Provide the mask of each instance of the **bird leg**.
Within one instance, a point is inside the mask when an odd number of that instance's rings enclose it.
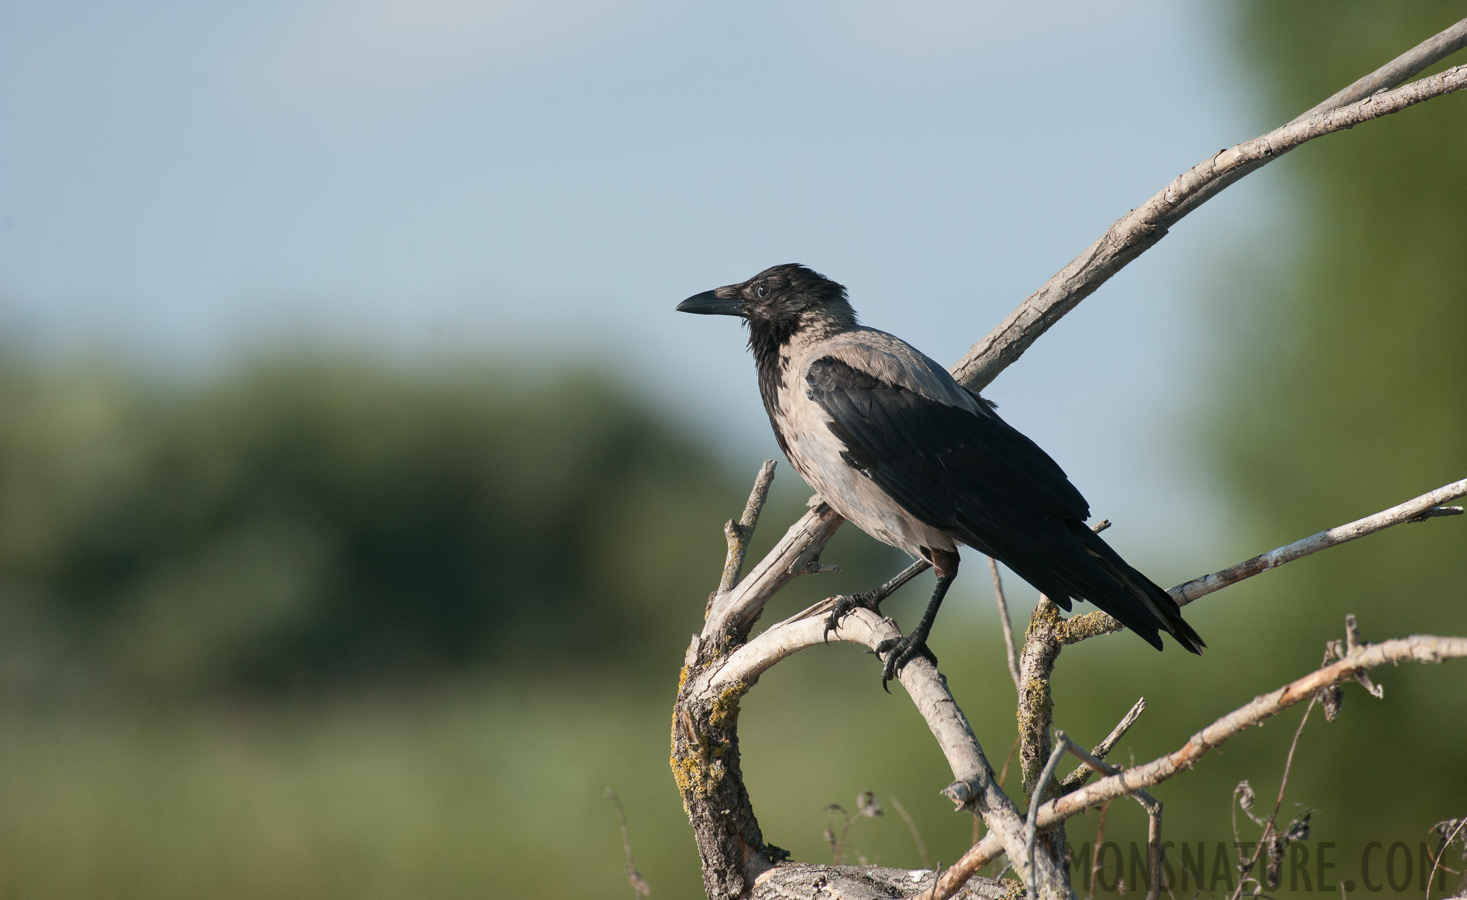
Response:
[[[926,645],[935,617],[944,597],[957,573],[960,559],[957,551],[928,550],[927,554],[937,575],[935,589],[918,624],[905,637],[884,641],[877,646],[877,653],[884,656],[882,687],[889,692],[888,684],[906,663],[919,655],[936,664],[936,658]]]
[[[826,620],[823,639],[828,642],[829,633],[838,629],[841,621],[854,610],[860,608],[869,609],[879,614],[882,602],[912,579],[924,572],[932,565],[927,560],[918,560],[888,581],[873,590],[856,594],[840,595],[834,598],[835,604]]]

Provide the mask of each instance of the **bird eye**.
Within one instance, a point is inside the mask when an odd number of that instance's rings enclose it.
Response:
[[[756,294],[759,298],[763,298],[765,294],[765,289],[763,284],[756,286]]]

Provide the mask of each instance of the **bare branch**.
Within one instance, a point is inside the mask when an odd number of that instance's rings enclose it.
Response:
[[[842,900],[886,900],[916,891],[929,889],[937,874],[930,870],[893,869],[881,866],[830,866],[799,863],[785,863],[763,873],[754,882],[749,900],[795,900],[799,898],[838,898]],[[974,877],[956,897],[960,900],[1012,900],[1013,882]]]
[[[650,888],[638,870],[634,862],[628,827],[623,807],[619,798],[613,789],[608,786],[604,794],[615,806],[624,849],[625,862],[624,871],[629,884],[639,899],[650,895]]]
[[[1120,770],[1093,784],[1044,804],[1037,815],[1038,827],[1043,828],[1068,819],[1092,807],[1159,783],[1192,766],[1212,748],[1298,703],[1312,698],[1320,689],[1352,679],[1356,673],[1387,663],[1396,664],[1405,661],[1436,663],[1446,659],[1467,657],[1467,637],[1420,635],[1361,646],[1359,652],[1258,697],[1196,733],[1183,747],[1165,756],[1127,770]],[[1003,845],[990,834],[969,849],[940,879],[938,897],[946,881],[960,883],[1004,852]]]
[[[742,571],[749,542],[754,532],[759,516],[766,501],[777,464],[772,460],[765,460],[759,470],[744,510],[739,520],[731,520],[724,526],[728,545],[727,555],[719,587],[719,593],[727,593],[737,584]]]
[[[1062,868],[1046,854],[1036,854],[1032,866],[1027,862],[1024,821],[998,785],[991,768],[966,719],[934,666],[925,657],[911,660],[896,675],[927,724],[953,771],[954,781],[944,792],[960,808],[972,806],[983,818],[995,840],[1015,859],[1024,861],[1014,867],[1022,879],[1045,895],[1067,895]],[[780,660],[804,648],[825,643],[825,618],[833,603],[828,600],[772,626],[702,674],[690,690],[701,696],[722,696],[752,682]],[[883,642],[900,636],[894,624],[865,608],[856,608],[843,620],[836,634],[841,640],[862,644],[873,650]]]
[[[1467,87],[1467,68],[1459,66],[1421,80],[1296,120],[1264,135],[1215,154],[1182,174],[1138,207],[1112,224],[1106,233],[1022,303],[984,339],[976,343],[951,371],[958,380],[973,390],[981,390],[1031,345],[1039,336],[1118,271],[1164,237],[1170,227],[1227,183],[1257,168],[1308,141],[1398,111],[1425,100]]]
[[[1056,745],[1040,773],[1031,796],[1025,823],[1026,856],[1031,870],[1034,864],[1035,849],[1038,842],[1038,826],[1037,819],[1044,793],[1048,787],[1061,759],[1069,749],[1070,743],[1063,731],[1056,731],[1055,736]]]
[[[1119,741],[1139,719],[1147,706],[1144,696],[1137,701],[1126,715],[1101,742],[1090,753],[1098,759],[1104,760]],[[1088,765],[1079,767],[1062,781],[1062,790],[1068,792],[1084,784],[1088,779],[1091,771],[1099,771]]]
[[[1064,732],[1057,730],[1054,735],[1055,746],[1040,777],[1026,817],[1026,832],[1031,850],[1040,820],[1042,793],[1061,757],[1067,752],[1082,761],[1082,769],[1108,775],[1116,774],[1122,770],[1106,763],[1095,754],[1088,753],[1066,736]],[[978,842],[954,865],[940,875],[930,892],[919,896],[919,900],[943,900],[956,894],[975,873],[999,855],[998,842],[986,840]],[[1143,789],[1139,788],[1131,793],[1149,816],[1148,847],[1152,870],[1150,891],[1147,896],[1153,900],[1159,892],[1162,871],[1160,835],[1162,803]],[[1101,746],[1119,739],[1120,733],[1138,718],[1144,706],[1144,700],[1139,702]],[[986,845],[987,849],[982,854],[974,852]],[[1103,805],[1101,830],[1104,826],[1104,809]]]
[[[1370,74],[1358,80],[1292,120],[1290,124],[1299,122],[1321,113],[1336,109],[1402,83],[1433,64],[1467,46],[1467,19],[1463,19],[1445,30],[1423,42]]]
[[[1150,884],[1144,900],[1158,900],[1162,885],[1162,880],[1164,872],[1162,862],[1162,820],[1163,808],[1160,801],[1153,801],[1154,806],[1147,807],[1148,819],[1148,852],[1150,871]],[[1138,791],[1138,797],[1143,793]]]
[[[1245,872],[1255,865],[1269,844],[1271,838],[1278,834],[1277,817],[1281,810],[1295,754],[1303,732],[1319,695],[1317,693],[1309,702],[1293,737],[1287,754],[1274,808],[1268,818],[1263,821],[1264,828],[1252,856],[1243,866]],[[1241,895],[1246,878],[1241,878],[1233,896],[1235,900]],[[1350,615],[1347,619],[1347,633],[1354,631],[1354,617]]]
[[[913,818],[894,794],[888,798],[906,825],[917,849],[920,860],[924,869],[931,869],[931,861],[925,843]]]
[[[1001,577],[996,560],[992,557],[988,557],[989,566],[994,586],[996,603],[1000,614],[1000,621],[1009,671],[1017,692],[1022,692],[1017,652],[1014,641],[1012,623],[1007,605]]]
[[[1462,479],[1370,516],[1320,532],[1240,563],[1223,571],[1179,585],[1170,592],[1180,604],[1185,604],[1207,594],[1266,570],[1380,531],[1395,525],[1418,521],[1445,502],[1467,495],[1467,479]]]
[[[1052,701],[1050,678],[1062,647],[1058,637],[1058,628],[1064,624],[1058,609],[1047,597],[1041,595],[1025,634],[1019,662],[1021,681],[1018,706],[1018,719],[1021,742],[1019,758],[1024,792],[1031,793],[1041,770],[1051,751]]]
[[[1161,828],[1163,808],[1162,803],[1148,792],[1139,788],[1131,794],[1148,814],[1148,835],[1149,887],[1145,900],[1156,900],[1161,890],[1163,873],[1162,862]],[[1062,732],[1056,732],[1056,738],[1066,750],[1081,760],[1083,769],[1106,775],[1116,774],[1121,770],[1104,762],[1100,754],[1092,755],[1064,736]],[[1144,707],[1143,697],[1107,740],[1118,739],[1117,732],[1124,733],[1122,726],[1129,727],[1128,722],[1134,722]],[[1096,845],[1101,844],[1097,836]]]
[[[1467,18],[1420,44],[1291,120],[1288,124],[1294,125],[1315,116],[1361,100],[1381,90],[1396,87],[1431,65],[1451,55],[1467,44]],[[1177,218],[1181,218],[1236,181],[1265,164],[1268,160],[1247,164],[1209,184],[1179,205]]]
[[[817,559],[829,538],[844,520],[823,503],[809,511],[797,521],[771,551],[729,593],[716,595],[709,611],[702,634],[704,639],[718,641],[722,635],[744,636],[757,619],[765,604],[784,586],[806,570],[811,560]]]
[[[1298,119],[1272,132],[1222,152],[1193,167],[1131,213],[1116,222],[1095,243],[1025,301],[951,369],[956,378],[974,390],[984,387],[1019,356],[1046,330],[1114,274],[1164,236],[1166,230],[1194,206],[1208,185],[1220,185],[1224,178],[1234,179],[1308,140],[1388,114],[1467,85],[1467,70],[1459,66],[1406,86],[1370,96],[1345,106]],[[817,556],[842,519],[823,504],[805,515],[761,564],[754,583],[715,597],[707,617],[713,634],[746,632],[769,597]],[[1384,84],[1418,70],[1457,48],[1459,24],[1367,77]]]
[[[1443,868],[1440,863],[1442,855],[1467,823],[1467,817],[1454,821],[1450,820],[1438,823],[1437,827],[1444,835],[1440,850],[1433,857],[1433,865],[1426,884],[1425,896],[1429,898],[1435,875],[1439,868]],[[1451,827],[1451,831],[1447,835],[1445,826]]]
[[[1166,756],[1107,778],[1046,804],[1039,817],[1041,825],[1067,818],[1104,800],[1156,784],[1193,765],[1210,750],[1250,727],[1255,726],[1299,702],[1311,699],[1323,687],[1353,679],[1355,674],[1383,664],[1410,661],[1437,663],[1446,659],[1467,657],[1467,637],[1418,635],[1364,645],[1357,653],[1317,670],[1267,694],[1262,695],[1221,718],[1197,733],[1180,749]]]
[[[1199,577],[1171,588],[1169,592],[1179,606],[1184,606],[1199,598],[1245,579],[1320,551],[1331,548],[1400,524],[1422,521],[1445,502],[1467,495],[1467,478],[1452,483],[1370,516],[1326,530],[1259,555],[1212,574]],[[1062,644],[1073,644],[1087,638],[1119,631],[1123,626],[1108,614],[1096,611],[1072,617],[1061,624],[1059,635]]]

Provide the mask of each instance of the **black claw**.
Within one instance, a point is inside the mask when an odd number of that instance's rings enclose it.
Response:
[[[874,596],[876,592],[868,592],[854,595],[840,595],[836,597],[836,602],[825,623],[823,639],[827,643],[831,632],[838,629],[841,621],[852,612],[859,608],[871,609],[877,612],[879,603]]]
[[[891,639],[881,642],[877,647],[877,653],[884,656],[882,675],[882,688],[890,693],[888,683],[895,678],[905,664],[920,655],[936,665],[937,659],[927,646],[924,637],[915,632],[900,639]]]

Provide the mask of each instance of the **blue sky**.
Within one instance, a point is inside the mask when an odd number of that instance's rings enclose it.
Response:
[[[1112,221],[1204,155],[1265,130],[1228,48],[1228,21],[1204,3],[759,2],[736,4],[387,0],[230,3],[46,1],[0,3],[0,332],[8,346],[46,357],[103,352],[186,377],[290,340],[425,362],[448,357],[593,359],[623,368],[638,390],[703,427],[740,463],[776,455],[736,323],[672,313],[680,298],[788,260],[803,262],[846,284],[862,317],[949,363]],[[1208,343],[1203,301],[1225,295],[1230,264],[1262,249],[1285,207],[1274,197],[1283,181],[1267,170],[1209,204],[1059,326],[988,391],[1008,418],[1051,451],[1116,531],[1195,565],[1226,564],[1196,522],[1225,519],[1186,409],[1202,404],[1221,349]]]

